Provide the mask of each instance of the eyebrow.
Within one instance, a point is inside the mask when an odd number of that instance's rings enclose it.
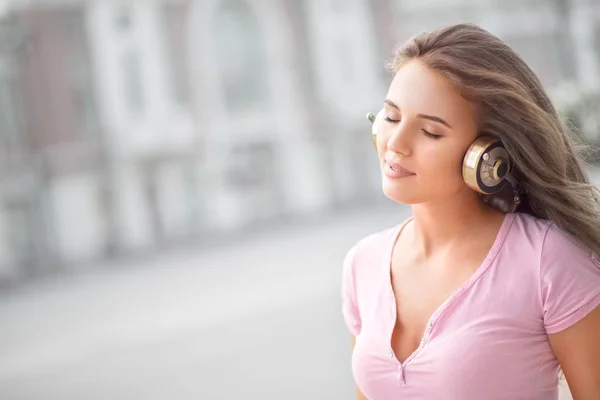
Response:
[[[451,125],[443,119],[439,117],[431,115],[421,114],[416,115],[420,118],[425,119],[442,124],[451,129],[452,129]],[[398,106],[390,100],[385,98],[384,103],[385,103],[398,110],[400,110]]]

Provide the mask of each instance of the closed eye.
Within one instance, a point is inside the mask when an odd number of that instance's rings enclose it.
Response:
[[[439,135],[433,134],[423,129],[422,130],[422,131],[426,137],[430,138],[434,140],[439,140],[442,136],[443,135]],[[387,116],[385,116],[384,119],[386,122],[394,124],[395,124],[401,121],[399,120],[392,119]]]
[[[442,136],[443,135],[439,135],[433,134],[423,129],[422,128],[422,133],[423,131],[424,135],[434,140],[439,140]]]

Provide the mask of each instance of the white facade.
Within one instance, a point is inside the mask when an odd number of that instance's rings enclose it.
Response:
[[[203,152],[206,181],[204,192],[207,197],[209,224],[213,226],[225,225],[232,228],[245,223],[255,212],[280,213],[286,210],[300,213],[321,208],[328,202],[327,188],[322,180],[316,156],[315,143],[311,143],[306,127],[308,116],[299,96],[298,82],[291,56],[294,46],[286,20],[288,16],[282,13],[281,4],[274,1],[245,2],[242,12],[250,14],[247,22],[242,15],[233,15],[235,10],[224,8],[221,1],[194,2],[191,12],[190,34],[192,47],[193,76],[196,86],[198,113],[204,127]],[[222,89],[230,77],[226,72],[236,69],[236,61],[241,63],[248,60],[236,60],[236,54],[243,53],[246,36],[252,36],[263,51],[245,56],[259,58],[250,61],[259,64],[259,68],[238,83],[242,85],[255,85],[257,80],[263,86],[255,101],[249,100],[240,109],[228,102],[227,93]],[[262,185],[242,191],[227,182],[229,174],[252,173],[252,168],[259,168],[253,154],[244,150],[256,147],[264,149],[264,167],[273,172],[274,188]],[[256,208],[265,205],[263,212]],[[231,31],[224,31],[223,27],[229,27]],[[232,35],[228,43],[226,35]],[[239,23],[240,31],[235,30]],[[248,91],[256,90],[249,86]],[[234,20],[227,24],[229,18]]]
[[[362,164],[357,164],[357,124],[369,132],[364,116],[381,97],[380,63],[373,51],[372,21],[366,0],[338,3],[324,13],[320,3],[311,0],[304,3],[309,30],[319,112],[331,119],[329,126],[342,126],[335,132],[312,132],[310,124],[314,110],[306,105],[294,58],[297,46],[285,5],[274,0],[229,2],[220,0],[190,1],[185,24],[188,37],[191,101],[183,105],[174,98],[160,1],[115,2],[99,1],[84,3],[89,44],[95,72],[94,85],[109,163],[104,175],[94,170],[56,177],[48,190],[57,257],[67,264],[81,264],[102,257],[112,242],[125,252],[148,250],[167,240],[178,240],[200,231],[231,230],[268,218],[288,214],[312,213],[331,206],[336,198],[348,201],[360,193],[354,174],[366,167],[371,149],[359,150]],[[238,106],[226,86],[247,62],[257,62],[259,67],[240,81],[253,94]],[[258,45],[264,52],[243,53],[243,45]]]

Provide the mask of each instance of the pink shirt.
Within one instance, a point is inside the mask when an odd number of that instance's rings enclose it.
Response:
[[[546,400],[558,398],[558,363],[550,346],[547,334],[559,332],[574,324],[600,304],[600,263],[592,253],[581,248],[551,222],[520,213],[507,214],[492,248],[474,275],[436,310],[430,318],[420,346],[401,364],[391,349],[391,338],[396,319],[396,304],[390,280],[390,258],[394,242],[404,224],[366,237],[353,246],[344,260],[342,288],[343,316],[352,335],[356,336],[356,344],[352,356],[352,372],[358,386],[369,400],[497,400]]]

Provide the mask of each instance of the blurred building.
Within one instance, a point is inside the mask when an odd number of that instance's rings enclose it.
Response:
[[[231,230],[288,215],[299,215],[373,196],[376,186],[365,187],[365,172],[372,161],[364,115],[378,102],[383,87],[379,72],[380,62],[372,46],[376,42],[368,3],[360,1],[333,2],[329,10],[317,1],[70,1],[56,2],[13,2],[3,21],[3,29],[10,30],[15,43],[5,43],[2,53],[2,176],[0,180],[0,272],[5,278],[44,272],[120,254],[151,249],[201,233]]]
[[[1,18],[0,85],[0,280],[80,266],[107,257],[153,249],[200,235],[234,230],[290,215],[304,215],[379,196],[378,175],[364,114],[379,107],[389,79],[382,66],[396,42],[422,30],[460,21],[478,22],[516,47],[550,88],[568,79],[600,87],[600,4],[593,0],[552,1],[332,0],[149,0],[129,1],[11,1]]]

